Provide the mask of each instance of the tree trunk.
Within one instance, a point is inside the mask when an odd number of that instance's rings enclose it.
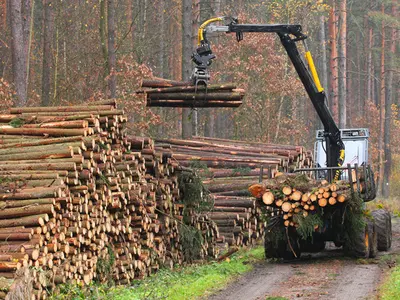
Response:
[[[379,171],[378,190],[378,194],[382,194],[383,172],[384,174],[383,168],[384,150],[385,120],[385,78],[385,37],[386,39],[385,30],[385,24],[382,19],[381,32],[381,54],[380,69],[381,67],[380,74],[380,126],[378,146],[379,160]],[[384,15],[384,4],[381,4],[381,11]]]
[[[327,51],[326,47],[327,43],[326,38],[325,25],[326,21],[325,16],[321,15],[320,20],[320,40],[322,47],[322,79],[323,87],[328,90],[328,83],[327,56]]]
[[[336,7],[335,0],[332,0],[332,7],[330,11],[329,20],[329,36],[331,49],[330,54],[330,87],[329,93],[331,101],[330,102],[330,106],[334,119],[337,123],[339,121],[338,98],[338,72],[337,35],[337,24]]]
[[[42,106],[49,106],[51,97],[51,82],[53,67],[53,51],[54,17],[53,13],[54,1],[52,0],[44,0],[44,31],[43,54],[43,61],[42,84]]]
[[[210,109],[210,110],[205,111],[207,112],[206,120],[205,129],[204,135],[208,137],[214,137],[215,118],[215,116],[214,111]]]
[[[371,25],[369,23],[371,22],[368,22],[368,31],[367,56],[367,64],[366,71],[367,75],[366,80],[366,98],[367,102],[372,101],[372,92],[373,68],[372,56],[373,40],[373,29]]]
[[[390,45],[389,50],[389,58],[387,76],[387,91],[385,107],[384,139],[384,156],[385,160],[384,163],[383,178],[382,195],[385,197],[389,197],[390,191],[390,186],[389,184],[391,172],[392,159],[391,154],[391,132],[392,108],[391,108],[393,101],[393,81],[395,64],[394,63],[395,59],[396,43],[396,28],[393,26],[391,29]],[[392,3],[392,16],[395,20],[397,17],[397,3],[393,0]]]
[[[191,24],[192,16],[192,0],[183,0],[182,3],[182,81],[188,81],[190,77],[191,73],[191,64],[192,42],[192,22]],[[192,126],[190,118],[191,112],[190,108],[184,108],[182,115],[182,138],[189,138],[192,134]]]
[[[26,86],[27,91],[29,86],[30,64],[30,57],[32,44],[33,34],[34,17],[35,1],[34,2],[33,0],[31,5],[30,0],[25,0],[25,24],[26,28],[24,29],[25,31],[26,55],[27,60],[26,65],[26,80],[25,78]]]
[[[197,44],[197,35],[195,34],[199,26],[200,8],[200,0],[194,0],[192,11],[192,44],[194,48]],[[198,136],[198,129],[199,123],[198,125],[199,119],[199,111],[197,108],[193,108],[195,109],[192,109],[192,135],[197,136]]]
[[[100,15],[99,30],[101,45],[102,52],[103,56],[104,72],[104,78],[108,77],[107,76],[110,72],[108,64],[108,57],[106,31],[106,20],[107,16],[106,9],[106,0],[100,0]]]
[[[159,32],[160,36],[159,43],[158,64],[158,68],[159,70],[158,75],[162,78],[166,77],[166,74],[164,73],[165,69],[165,53],[166,49],[165,44],[165,39],[162,37],[166,36],[166,29],[165,31],[166,25],[165,16],[166,12],[165,11],[166,5],[165,1],[161,1],[160,5],[159,6],[159,13],[160,23]],[[164,116],[165,114],[163,109],[159,109],[158,113],[160,117],[161,122],[162,123],[158,125],[158,136],[161,136],[160,137],[164,135],[164,121],[165,117]]]
[[[25,36],[26,34],[26,28],[24,31],[24,22],[26,22],[26,16],[23,16],[23,6],[21,0],[9,0],[10,4],[11,32],[11,37],[12,41],[11,45],[12,49],[12,60],[14,83],[17,96],[15,103],[16,106],[22,106],[26,105],[28,99],[27,90],[26,77],[27,79],[27,45]]]
[[[115,73],[116,69],[115,36],[115,4],[114,0],[107,0],[108,5],[107,7],[107,11],[108,43],[108,68],[110,72],[108,76],[109,76],[108,82],[110,93],[111,98],[116,98],[116,77]]]
[[[339,39],[339,128],[346,128],[347,114],[347,66],[346,62],[347,56],[347,47],[346,43],[347,37],[347,8],[346,6],[347,0],[340,0],[339,13],[340,26]]]

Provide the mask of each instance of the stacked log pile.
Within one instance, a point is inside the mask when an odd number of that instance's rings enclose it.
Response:
[[[174,166],[169,155],[155,152],[152,139],[128,137],[125,131],[126,118],[122,110],[117,110],[115,100],[94,102],[90,106],[12,108],[9,114],[0,115],[0,251],[1,276],[7,279],[7,286],[2,286],[2,291],[13,293],[15,272],[25,267],[30,269],[33,285],[33,298],[37,299],[46,297],[47,292],[60,283],[68,282],[88,284],[95,278],[101,281],[112,279],[121,284],[127,283],[134,279],[142,278],[156,270],[163,264],[170,266],[183,260],[184,256],[179,232],[185,206],[179,202],[180,193]],[[216,238],[216,228],[211,226],[204,228],[200,220],[193,217],[192,223],[200,229],[205,241],[201,255],[216,254],[213,242]]]
[[[138,93],[144,94],[146,98],[148,107],[230,107],[232,108],[239,107],[243,102],[244,95],[245,91],[237,88],[237,86],[233,84],[214,84],[206,86],[202,85],[194,86],[187,82],[174,81],[157,78],[143,80],[142,85],[142,90],[138,91]]]
[[[248,187],[256,181],[274,177],[277,172],[282,171],[286,172],[295,168],[306,167],[311,167],[312,159],[311,153],[305,151],[303,147],[263,144],[220,139],[194,137],[192,140],[162,139],[156,140],[156,149],[162,151],[169,151],[174,154],[174,158],[183,166],[195,168],[203,178],[203,183],[207,188],[214,200],[214,206],[213,211],[210,215],[212,220],[219,226],[219,246],[232,245],[245,245],[253,243],[262,236],[265,225],[261,216],[260,206],[248,192]]]

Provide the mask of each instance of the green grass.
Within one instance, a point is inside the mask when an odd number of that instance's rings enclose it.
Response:
[[[396,266],[390,273],[388,278],[384,281],[386,282],[381,286],[380,291],[380,299],[385,300],[391,300],[400,299],[400,266]]]
[[[380,258],[380,262],[382,265],[391,266],[389,273],[383,284],[379,287],[379,299],[386,300],[395,300],[400,299],[400,255],[385,255]]]
[[[230,258],[220,263],[214,262],[202,265],[183,267],[174,271],[168,270],[161,270],[156,274],[141,281],[135,282],[131,287],[116,287],[108,289],[103,286],[94,285],[85,289],[75,286],[68,285],[63,287],[59,293],[53,295],[52,299],[119,299],[123,300],[144,299],[194,299],[209,295],[228,284],[232,280],[239,275],[250,271],[253,267],[253,263],[264,259],[264,251],[262,247],[258,247],[250,250],[246,249],[241,250]]]

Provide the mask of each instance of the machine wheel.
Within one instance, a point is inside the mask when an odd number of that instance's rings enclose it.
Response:
[[[288,234],[289,236],[290,244],[294,250],[292,251],[289,245],[286,234],[286,229],[280,226],[278,226],[268,230],[268,228],[265,232],[264,249],[266,258],[276,258],[291,259],[300,258],[301,252],[299,243],[299,239],[295,231],[289,230]]]
[[[343,246],[343,242],[339,241],[334,241],[334,243],[335,247],[339,248]]]
[[[370,228],[369,222],[367,219],[367,223],[364,230],[353,240],[351,245],[345,244],[344,245],[345,252],[349,255],[358,258],[368,258],[370,254],[370,234],[374,233],[369,231],[374,227]]]
[[[308,240],[307,241],[301,240],[300,243],[300,247],[302,252],[312,252],[314,253],[323,251],[325,248],[325,241],[316,239],[312,240],[314,241]]]
[[[369,240],[369,257],[371,258],[375,258],[377,254],[378,250],[378,245],[377,234],[376,225],[374,221],[373,220],[369,220],[368,222]]]
[[[378,246],[377,247],[379,251],[386,251],[390,249],[392,241],[392,233],[391,216],[389,212],[383,209],[382,209],[371,212],[373,217],[374,217],[376,227],[377,235]]]

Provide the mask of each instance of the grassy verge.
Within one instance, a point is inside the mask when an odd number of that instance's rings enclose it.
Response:
[[[388,264],[395,265],[390,271],[387,277],[384,282],[379,289],[379,299],[386,300],[393,300],[400,299],[400,256],[388,256],[385,261],[384,257],[383,261]]]
[[[132,299],[194,299],[209,295],[221,288],[225,286],[237,276],[251,270],[253,263],[262,260],[264,256],[262,247],[258,247],[251,249],[243,249],[228,259],[220,263],[215,262],[202,265],[183,267],[174,271],[166,270],[161,270],[156,274],[144,280],[136,282],[131,287],[116,287],[108,289],[103,286],[94,285],[84,289],[76,286],[63,286],[58,295],[53,295],[52,299],[118,299],[125,300]]]

